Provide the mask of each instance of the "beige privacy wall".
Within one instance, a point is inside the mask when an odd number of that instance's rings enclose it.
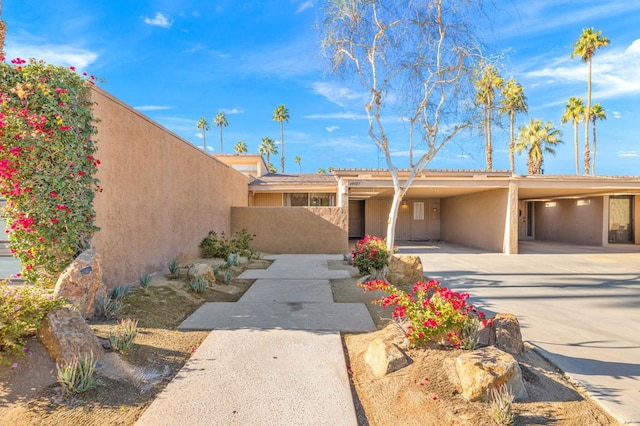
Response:
[[[441,238],[446,241],[496,252],[503,252],[509,193],[508,189],[495,189],[467,195],[441,199]]]
[[[97,124],[98,156],[101,162],[98,177],[104,190],[96,196],[95,207],[97,214],[96,224],[102,229],[93,237],[93,246],[102,257],[104,280],[108,287],[136,281],[141,274],[166,270],[172,259],[187,260],[199,255],[199,242],[212,230],[230,232],[231,206],[247,206],[247,177],[216,160],[174,134],[100,89],[93,89],[94,115],[101,121]]]
[[[256,235],[251,245],[260,251],[275,254],[296,253],[346,253],[348,249],[348,224],[347,209],[338,207],[248,207],[244,208],[234,207],[232,211],[231,225],[233,230],[247,229],[251,233]]]

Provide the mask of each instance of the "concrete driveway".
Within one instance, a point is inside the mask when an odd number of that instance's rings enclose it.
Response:
[[[533,241],[521,242],[518,255],[497,254],[450,244],[424,245],[398,243],[400,254],[420,254],[426,276],[442,280],[448,287],[469,292],[472,297],[471,302],[489,313],[508,312],[517,315],[521,324],[523,338],[539,349],[541,353],[586,389],[601,406],[623,423],[640,424],[640,246],[589,247]]]

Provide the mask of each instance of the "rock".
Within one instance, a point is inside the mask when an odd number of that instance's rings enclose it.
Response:
[[[75,358],[82,357],[93,353],[95,359],[99,358],[103,353],[103,349],[98,340],[89,326],[79,312],[68,308],[62,308],[53,310],[46,316],[38,333],[38,337],[43,344],[47,349],[51,357],[58,363],[69,363]]]
[[[411,363],[411,359],[400,350],[396,345],[386,342],[380,338],[375,338],[369,345],[365,354],[364,359],[366,363],[371,369],[373,373],[376,377],[382,377],[388,374],[396,371],[407,366]]]
[[[392,284],[396,286],[401,286],[407,284],[412,285],[417,282],[425,281],[422,263],[419,256],[407,255],[392,255],[390,261],[387,276],[387,280]]]
[[[214,268],[211,264],[205,263],[193,263],[189,268],[188,273],[188,277],[193,278],[201,276],[208,281],[210,285],[214,285],[216,281],[214,272]]]
[[[529,398],[523,383],[521,369],[513,356],[494,347],[490,346],[460,355],[456,361],[456,371],[462,387],[462,395],[466,400],[487,402],[490,389],[499,387],[506,384],[517,400],[523,401]]]
[[[99,312],[103,301],[106,297],[106,287],[102,281],[101,258],[94,250],[86,250],[79,255],[63,272],[58,279],[54,290],[54,294],[64,298],[72,304],[78,307],[81,315],[85,318],[91,318]]]
[[[522,354],[524,351],[524,347],[518,319],[515,315],[506,313],[498,313],[495,318],[494,323],[495,321],[496,346],[501,349],[511,354],[516,355]]]
[[[495,325],[493,321],[487,321],[486,326],[481,323],[479,326],[476,336],[478,340],[478,347],[494,346],[496,341]]]

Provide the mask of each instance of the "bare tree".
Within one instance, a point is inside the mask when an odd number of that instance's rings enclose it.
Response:
[[[330,59],[334,71],[354,74],[370,97],[364,108],[368,117],[368,134],[377,147],[383,152],[393,182],[394,194],[388,218],[386,241],[389,247],[393,247],[399,204],[417,175],[428,165],[438,152],[462,130],[471,125],[471,112],[474,108],[473,71],[479,44],[475,38],[474,17],[482,10],[473,0],[429,0],[417,1],[395,0],[380,1],[372,0],[328,0],[323,30],[323,48]],[[396,117],[400,113],[410,124],[409,136],[401,143],[412,151],[418,147],[425,151],[414,164],[412,157],[407,177],[400,181],[398,168],[394,165],[384,117]]]

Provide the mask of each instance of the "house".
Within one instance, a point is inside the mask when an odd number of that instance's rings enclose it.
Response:
[[[502,171],[450,170],[425,170],[415,180],[402,201],[396,227],[396,240],[442,240],[508,254],[517,254],[518,241],[534,239],[597,246],[617,244],[640,244],[640,229],[634,226],[640,218],[640,177],[517,175]],[[345,248],[348,239],[360,238],[366,234],[384,236],[394,188],[389,173],[382,169],[334,169],[331,175],[311,174],[292,175],[266,174],[253,177],[249,183],[248,210],[259,208],[262,214],[272,216],[286,212],[289,207],[303,207],[343,231],[339,236],[343,243],[332,249]],[[268,231],[268,227],[258,230],[270,240],[281,238],[288,240],[292,252],[312,249],[307,245],[296,245],[296,235],[311,236],[309,228],[297,229],[290,223],[277,228],[277,235]],[[407,178],[409,170],[400,170],[400,178]],[[241,223],[251,230],[250,220]],[[335,209],[342,210],[347,216],[336,214]],[[215,156],[225,163],[226,158]]]

